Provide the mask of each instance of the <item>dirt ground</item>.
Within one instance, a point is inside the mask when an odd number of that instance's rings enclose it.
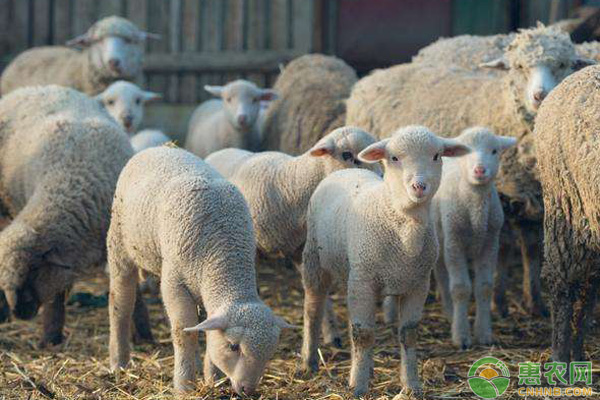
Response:
[[[108,312],[106,307],[90,308],[74,304],[67,307],[66,342],[52,349],[36,350],[39,322],[35,320],[28,322],[19,321],[0,325],[0,399],[161,399],[172,398],[173,353],[167,320],[160,303],[150,304],[153,331],[157,340],[156,344],[134,346],[133,364],[127,372],[115,377],[108,369]],[[490,348],[476,347],[464,352],[455,349],[450,342],[450,327],[433,295],[429,298],[424,317],[421,322],[418,342],[421,376],[426,399],[471,399],[476,397],[469,389],[466,378],[471,363],[484,356],[491,355],[504,361],[511,371],[511,387],[500,399],[517,399],[517,362],[549,360],[551,331],[550,318],[533,318],[527,315],[519,304],[520,290],[518,271],[514,271],[512,286],[509,317],[502,319],[494,316],[494,332],[496,344]],[[305,377],[300,370],[301,330],[288,330],[282,336],[279,348],[265,374],[256,399],[338,399],[351,398],[347,383],[350,365],[347,327],[344,323],[344,349],[322,348],[321,368],[317,376]],[[296,271],[290,269],[278,270],[262,267],[259,272],[261,295],[277,313],[296,325],[302,325],[302,288]],[[398,379],[399,353],[391,328],[381,325],[377,337],[374,378],[371,382],[370,399],[408,399]],[[235,399],[226,380],[219,381],[214,388],[205,386],[199,375],[196,392],[189,398],[204,399]],[[90,281],[77,284],[72,293],[85,292],[101,295],[106,293],[108,286],[107,277],[99,277]],[[600,338],[595,314],[588,337],[587,354],[589,360],[600,360]],[[336,311],[345,318],[345,303],[338,296],[336,303]],[[594,381],[595,398],[600,399],[600,385]],[[600,365],[595,364],[594,373],[597,382]]]

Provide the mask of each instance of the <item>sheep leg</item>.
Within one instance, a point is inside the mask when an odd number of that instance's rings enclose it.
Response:
[[[543,250],[543,236],[541,227],[536,224],[515,224],[515,229],[517,234],[517,238],[521,251],[523,266],[523,296],[527,310],[533,315],[547,316],[548,312],[542,300],[541,293],[541,257]]]
[[[195,388],[196,370],[196,358],[198,343],[198,332],[184,332],[183,328],[195,326],[197,323],[197,305],[185,287],[182,286],[179,279],[174,278],[170,279],[161,279],[161,292],[168,317],[170,321],[174,352],[174,385],[175,391],[179,393],[191,391]]]
[[[223,374],[218,368],[212,361],[207,350],[204,357],[203,367],[203,371],[204,379],[205,383],[211,385],[223,376]]]
[[[570,361],[572,338],[571,336],[572,332],[571,324],[573,315],[573,297],[568,288],[563,288],[566,290],[557,290],[553,291],[552,300],[552,323],[553,327],[552,338],[552,346],[553,358],[555,361],[566,362]]]
[[[352,362],[350,374],[349,385],[353,390],[354,396],[359,397],[366,394],[368,390],[369,380],[371,376],[373,368],[373,362],[372,355],[375,338],[375,324],[376,302],[377,294],[364,282],[350,282],[348,289],[348,307],[350,320],[352,349],[351,353],[352,357]]]
[[[110,328],[109,345],[109,350],[110,366],[113,371],[119,368],[125,368],[130,360],[130,346],[129,341],[131,329],[131,322],[134,306],[138,275],[136,268],[121,260],[109,260],[110,276],[109,311]]]
[[[510,266],[509,262],[510,258],[510,247],[506,245],[502,245],[502,249],[499,253],[499,257],[496,272],[494,287],[494,298],[493,304],[496,311],[503,318],[508,316],[508,306],[506,298],[506,290],[508,278],[508,271]]]
[[[441,253],[434,270],[436,285],[442,303],[442,307],[445,314],[452,321],[453,311],[453,306],[452,299],[450,291],[449,282],[449,275],[444,262],[443,256]]]
[[[4,294],[4,291],[0,290],[0,323],[4,323],[10,319],[10,309],[8,303]]]
[[[149,314],[141,290],[140,285],[137,285],[134,309],[133,313],[134,331],[134,343],[141,343],[145,342],[149,343],[153,343],[154,339],[152,334]]]
[[[446,246],[444,250],[446,264],[449,276],[450,290],[453,305],[452,332],[452,337],[453,343],[461,349],[467,349],[471,344],[470,327],[468,319],[468,308],[472,290],[467,261],[461,250],[452,246]]]
[[[573,347],[572,356],[574,361],[582,361],[585,359],[584,348],[584,342],[585,336],[589,323],[589,319],[592,317],[596,302],[597,294],[597,288],[600,283],[596,280],[588,280],[582,289],[579,297],[581,300],[581,306],[577,311],[575,315],[575,326],[576,332],[573,341]]]
[[[422,390],[418,375],[418,365],[416,353],[417,329],[428,294],[429,284],[429,279],[427,279],[423,286],[402,298],[399,303],[399,312],[398,316],[399,324],[399,332],[398,336],[400,345],[401,355],[401,359],[400,376],[404,386],[412,390],[414,394],[418,395],[422,393]]]
[[[398,300],[397,296],[386,296],[383,301],[383,306],[382,304],[383,311],[383,315],[384,323],[389,325],[390,324],[394,324],[397,320],[398,306],[397,304]]]
[[[485,249],[482,255],[475,265],[475,286],[474,291],[476,303],[476,316],[474,326],[474,335],[478,344],[485,345],[490,345],[492,341],[491,305],[493,288],[493,276],[498,254],[498,238],[495,238],[493,243],[489,247]]]
[[[42,312],[42,338],[39,343],[39,348],[44,348],[49,345],[56,345],[62,343],[63,339],[63,330],[65,319],[65,312],[66,290],[56,294],[52,301],[45,303]]]

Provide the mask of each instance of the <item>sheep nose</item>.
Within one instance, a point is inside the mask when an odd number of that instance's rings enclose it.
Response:
[[[242,115],[238,115],[237,119],[239,124],[242,126],[245,126],[247,123],[248,119],[246,115],[244,114],[240,114]]]
[[[126,129],[128,129],[132,127],[133,119],[134,118],[130,115],[128,115],[123,118],[123,124]]]
[[[538,90],[540,91],[536,91],[533,96],[535,100],[539,102],[543,101],[547,94],[544,90]]]
[[[482,177],[484,176],[486,172],[486,168],[482,166],[476,166],[474,169],[475,176],[478,177]]]
[[[110,69],[114,70],[115,71],[119,71],[120,67],[120,60],[114,58],[110,58],[108,62]]]
[[[421,182],[416,182],[411,184],[411,186],[417,197],[423,197],[426,189],[426,184]]]
[[[232,384],[233,388],[236,393],[240,395],[244,394],[249,395],[255,393],[256,388],[252,385],[247,384],[243,383],[239,383],[234,381]]]

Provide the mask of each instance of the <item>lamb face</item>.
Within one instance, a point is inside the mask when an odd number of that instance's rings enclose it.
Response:
[[[278,342],[281,329],[289,326],[284,320],[274,315],[268,307],[261,303],[235,305],[226,313],[218,314],[209,318],[195,327],[185,329],[185,331],[206,331],[207,337],[207,351],[215,365],[230,378],[235,392],[239,394],[250,394],[254,393],[268,361],[272,358]]]
[[[405,199],[415,204],[420,204],[430,200],[439,187],[441,176],[442,156],[459,156],[469,152],[469,148],[453,140],[445,139],[436,136],[425,127],[417,126],[409,126],[401,130],[391,138],[382,140],[364,149],[359,155],[359,159],[368,163],[382,161],[385,171],[385,180],[391,192],[396,194],[392,198]]]
[[[109,86],[107,89],[96,97],[103,105],[109,113],[125,130],[125,131],[131,135],[135,133],[143,119],[145,103],[151,101],[160,99],[162,96],[157,93],[142,90],[135,84],[125,81],[117,81]]]
[[[517,143],[516,139],[512,137],[495,136],[489,129],[481,127],[474,127],[464,131],[456,140],[470,147],[471,153],[459,158],[458,161],[461,168],[461,175],[466,178],[469,183],[473,185],[486,185],[496,178],[500,163],[500,156],[503,151]]]
[[[225,113],[228,120],[236,130],[245,131],[249,130],[255,126],[261,106],[261,102],[276,100],[277,96],[273,90],[267,89],[262,89],[250,82],[242,80],[238,80],[223,86],[205,86],[205,90],[217,97],[220,97],[223,101]]]

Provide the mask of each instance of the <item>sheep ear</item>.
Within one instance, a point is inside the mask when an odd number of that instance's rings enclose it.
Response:
[[[330,154],[333,154],[335,146],[332,140],[328,139],[329,140],[322,140],[318,142],[314,147],[309,150],[310,155],[314,157],[319,157]]]
[[[300,327],[291,324],[281,317],[277,316],[275,316],[275,322],[278,327],[282,329],[296,329]]]
[[[182,329],[186,332],[204,331],[217,330],[223,330],[227,329],[228,325],[228,318],[224,315],[217,315],[207,319],[199,324],[193,327],[186,328]]]
[[[368,163],[375,163],[387,157],[387,153],[386,146],[390,139],[385,139],[370,145],[361,151],[358,155],[358,159],[363,162]]]
[[[596,65],[596,61],[594,60],[582,57],[577,57],[577,58],[573,60],[571,66],[573,71],[575,72],[592,65]]]
[[[509,65],[507,61],[504,57],[501,57],[494,60],[484,63],[479,64],[480,69],[481,68],[487,68],[494,69],[507,70],[509,69]]]
[[[157,40],[161,40],[162,38],[163,37],[159,34],[142,31],[141,34],[141,38],[144,40],[150,39]]]
[[[221,97],[223,92],[223,86],[217,86],[205,85],[204,88],[206,91],[217,97]]]
[[[85,47],[90,46],[92,42],[91,38],[88,33],[84,33],[84,34],[78,36],[70,40],[68,40],[65,44],[70,47]]]
[[[517,139],[513,137],[505,136],[497,136],[498,143],[500,144],[501,150],[504,150],[513,146],[517,144]]]
[[[444,139],[444,147],[441,155],[444,157],[457,157],[462,156],[471,152],[471,150],[469,147],[454,140]]]
[[[145,103],[146,102],[153,101],[162,99],[162,94],[148,91],[144,91],[142,95]]]
[[[277,99],[279,97],[276,91],[269,89],[262,89],[260,93],[259,99],[262,101],[273,101]]]

